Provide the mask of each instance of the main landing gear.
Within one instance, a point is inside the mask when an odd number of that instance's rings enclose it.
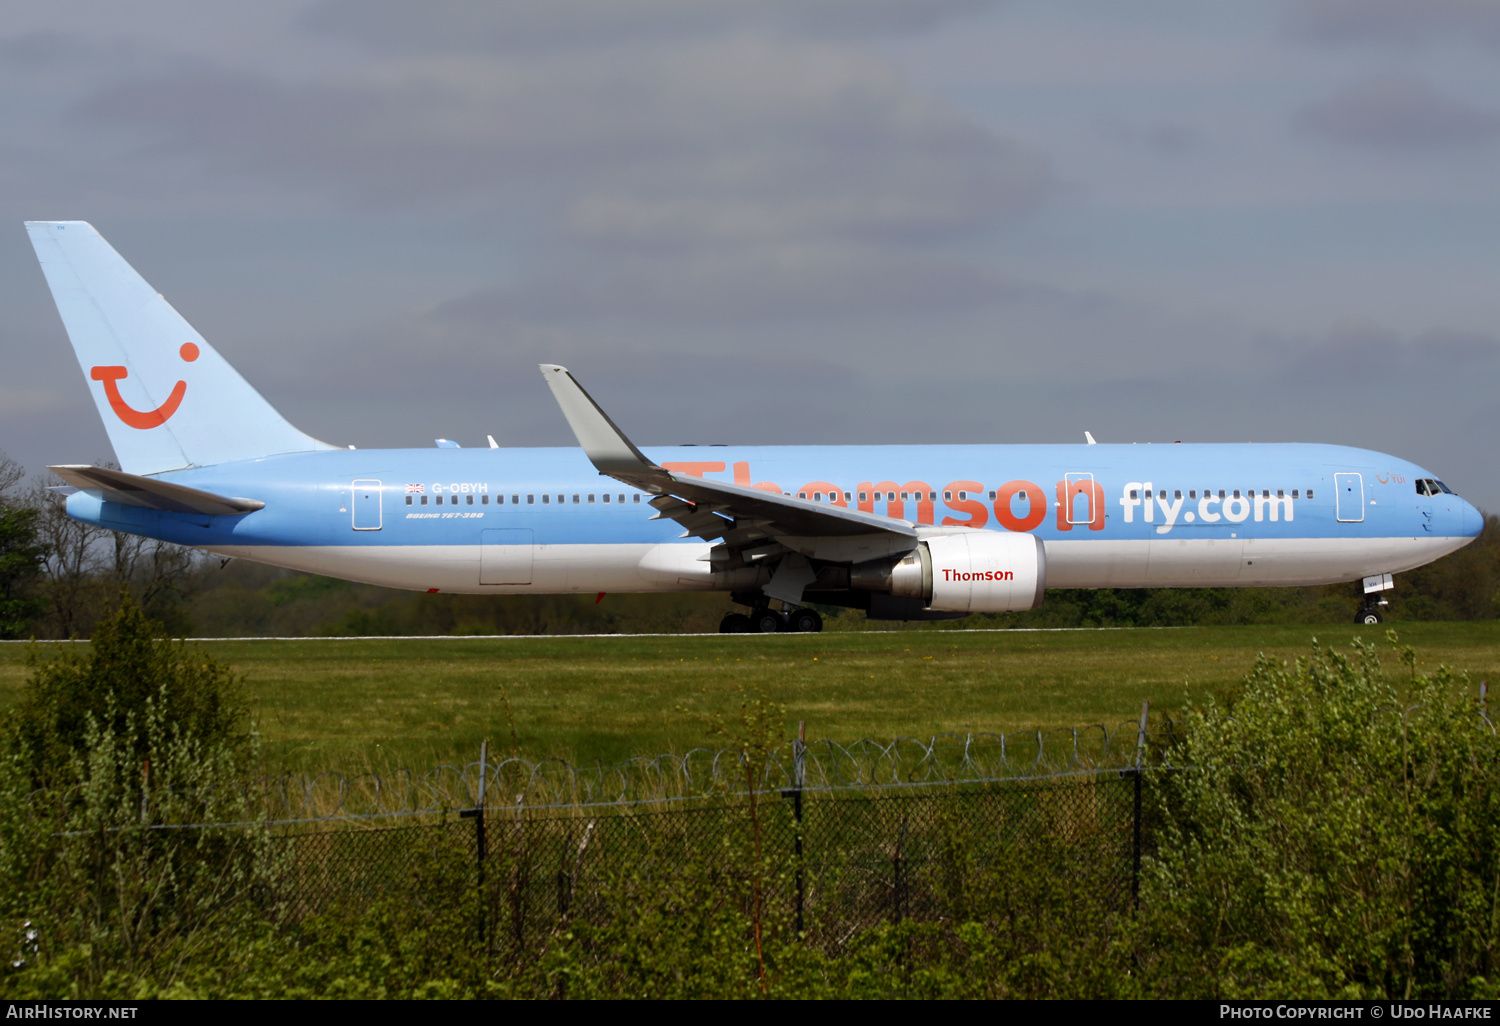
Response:
[[[805,607],[796,607],[789,611],[779,612],[764,606],[754,609],[750,615],[735,612],[728,614],[722,620],[719,629],[720,633],[774,633],[781,632],[814,633],[822,631],[823,621],[818,611]]]
[[[814,633],[821,632],[823,624],[820,614],[815,610],[805,607],[799,607],[790,612],[787,618],[787,623],[790,630],[800,633]]]

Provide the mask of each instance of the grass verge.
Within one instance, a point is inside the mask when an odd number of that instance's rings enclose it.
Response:
[[[272,769],[357,771],[473,760],[484,738],[501,754],[609,761],[711,744],[703,719],[733,714],[748,689],[786,706],[789,721],[806,720],[809,738],[847,739],[1120,722],[1137,717],[1143,699],[1162,715],[1178,710],[1189,697],[1225,691],[1245,677],[1259,651],[1287,659],[1306,654],[1310,638],[1341,647],[1356,635],[1384,643],[1383,628],[1303,625],[1060,631],[973,631],[825,634],[813,636],[561,637],[213,641],[200,644],[242,673]],[[1413,645],[1429,670],[1440,663],[1500,682],[1500,621],[1399,624],[1403,643]],[[30,644],[0,644],[0,708],[14,702],[27,675]],[[45,659],[52,645],[39,642],[35,654]]]

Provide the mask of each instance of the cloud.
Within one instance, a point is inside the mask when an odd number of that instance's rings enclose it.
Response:
[[[505,445],[576,443],[536,367],[540,362],[567,364],[636,441],[642,444],[819,441],[858,434],[847,423],[860,412],[854,398],[871,390],[866,375],[849,362],[813,346],[764,346],[754,352],[690,334],[640,331],[628,335],[603,326],[587,331],[503,319],[480,323],[412,316],[304,352],[295,376],[289,371],[258,382],[300,427],[343,444],[407,446],[441,436],[479,445],[488,431]],[[372,402],[383,412],[379,419],[368,416]]]
[[[1434,327],[1413,339],[1414,349],[1421,359],[1436,365],[1445,370],[1458,370],[1468,368],[1472,365],[1494,360],[1500,353],[1500,339],[1485,333]]]
[[[988,226],[997,219],[1035,207],[1049,195],[1052,185],[1046,160],[1017,144],[983,135],[963,126],[932,123],[907,134],[914,136],[865,161],[841,146],[824,144],[770,146],[763,153],[733,145],[711,159],[686,166],[660,165],[631,169],[598,181],[569,199],[563,211],[563,226],[571,237],[601,244],[672,245],[831,238],[921,239]]]
[[[0,422],[10,422],[19,430],[24,430],[27,423],[37,416],[54,414],[69,409],[63,396],[53,390],[17,389],[0,386],[0,418]]]
[[[1323,339],[1311,344],[1268,344],[1267,351],[1274,354],[1275,377],[1285,384],[1294,382],[1317,389],[1336,388],[1339,382],[1381,386],[1373,394],[1401,397],[1417,381],[1444,381],[1456,374],[1475,375],[1500,359],[1500,339],[1485,333],[1436,327],[1407,338],[1393,330],[1370,324],[1337,325]]]
[[[84,47],[76,35],[55,29],[26,32],[12,36],[0,38],[0,61],[12,68],[16,66],[35,68],[54,66],[78,55]]]
[[[844,39],[923,30],[947,20],[998,5],[1002,0],[748,0],[509,0],[501,4],[478,0],[431,0],[417,7],[403,0],[321,0],[309,9],[302,22],[306,27],[390,53],[425,52],[515,54],[600,46],[643,40],[672,40],[731,32],[759,32],[781,37]]]
[[[1225,439],[1350,441],[1413,456],[1427,450],[1452,484],[1458,441],[1477,481],[1500,481],[1489,433],[1461,440],[1462,410],[1494,408],[1495,328],[1483,235],[1492,98],[1450,83],[1484,81],[1495,53],[1451,42],[1491,38],[1491,0],[1289,2],[1299,43],[1217,15],[1186,21],[980,0],[531,0],[413,5],[386,0],[280,0],[202,11],[185,0],[9,5],[0,58],[0,196],[14,227],[0,239],[0,281],[12,282],[12,343],[4,403],[38,402],[12,426],[10,447],[35,464],[108,456],[108,447],[18,222],[23,217],[88,217],[299,425],[334,442],[427,445],[432,437],[572,444],[534,364],[566,362],[642,442],[850,442],[1031,441]],[[1384,66],[1431,76],[1382,91],[1333,88]],[[1324,45],[1408,45],[1428,39],[1448,48],[1419,65],[1397,50],[1329,54]],[[1320,328],[1341,317],[1399,326],[1449,323],[1479,332]],[[1474,167],[1366,155],[1444,152]],[[1285,110],[1314,99],[1300,136],[1288,137]],[[31,396],[55,388],[67,401],[50,412]],[[1288,340],[1256,348],[1271,324]]]
[[[1016,291],[1016,287],[986,270],[948,256],[845,243],[796,243],[728,247],[682,253],[649,253],[621,259],[588,259],[570,263],[553,273],[542,272],[516,285],[490,288],[444,305],[438,312],[441,317],[473,322],[512,317],[548,320],[619,316],[717,321],[796,316],[823,316],[944,310],[1002,299]]]
[[[1178,156],[1201,148],[1205,141],[1203,132],[1183,123],[1163,121],[1136,121],[1113,116],[1099,118],[1096,122],[1100,131],[1105,137],[1133,147],[1139,147],[1166,156]]]
[[[109,83],[72,108],[75,122],[131,137],[141,154],[192,168],[196,182],[221,179],[334,198],[353,212],[402,211],[493,220],[498,212],[521,210],[539,225],[548,250],[522,281],[492,288],[511,308],[677,315],[749,316],[965,302],[1002,288],[984,268],[943,248],[1048,203],[1055,183],[1044,156],[978,125],[945,104],[918,94],[882,60],[846,45],[734,35],[669,46],[640,44],[614,52],[527,59],[453,55],[392,58],[334,81],[286,79],[203,66]]]
[[[1330,98],[1307,105],[1296,116],[1296,124],[1304,130],[1339,143],[1389,150],[1418,150],[1472,146],[1490,143],[1500,135],[1500,113],[1471,106],[1440,93],[1425,80],[1409,75],[1388,74],[1372,77],[1338,92]]]
[[[1044,160],[979,128],[944,105],[915,95],[883,62],[847,49],[807,43],[777,45],[765,40],[729,39],[647,53],[516,61],[451,58],[385,62],[361,75],[346,74],[335,81],[288,81],[206,67],[109,83],[76,107],[73,115],[93,127],[112,127],[145,139],[147,150],[196,157],[212,170],[325,189],[362,201],[415,206],[439,198],[490,198],[522,183],[547,187],[588,185],[598,194],[574,201],[574,229],[619,231],[621,196],[656,207],[636,220],[659,226],[673,216],[662,205],[699,196],[741,195],[802,204],[819,195],[835,220],[919,228],[928,221],[942,227],[1033,204],[1041,198],[1048,176]],[[778,217],[804,225],[809,211],[798,208]]]
[[[1500,46],[1500,6],[1488,0],[1290,0],[1287,11],[1287,27],[1294,36],[1324,43],[1370,42],[1412,44],[1445,37],[1468,41],[1481,41],[1491,46]]]

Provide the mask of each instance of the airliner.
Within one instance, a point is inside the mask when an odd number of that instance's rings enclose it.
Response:
[[[724,617],[724,633],[821,630],[817,605],[859,609],[872,619],[920,620],[1032,609],[1049,589],[1291,586],[1363,581],[1362,623],[1379,623],[1393,576],[1457,550],[1480,534],[1481,514],[1423,467],[1380,452],[1323,444],[1095,444],[1090,434],[1079,444],[637,447],[565,368],[548,364],[540,370],[579,446],[568,448],[464,447],[442,438],[432,448],[360,449],[322,443],[292,426],[85,221],[38,221],[25,224],[121,468],[59,464],[68,515],[83,523],[300,571],[428,593],[525,594],[721,591],[747,610]]]

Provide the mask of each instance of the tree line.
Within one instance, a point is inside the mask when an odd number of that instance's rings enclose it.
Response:
[[[146,613],[176,634],[208,637],[382,635],[652,633],[712,632],[732,605],[723,594],[508,596],[422,594],[375,587],[238,560],[224,560],[183,547],[84,524],[67,517],[56,479],[28,479],[23,467],[0,454],[0,638],[89,637],[96,623],[116,610],[127,591]],[[1174,626],[1273,623],[1344,623],[1352,620],[1363,596],[1358,583],[1298,588],[1109,589],[1049,592],[1039,608],[1021,613],[973,616],[963,620],[908,625],[867,621],[862,612],[820,606],[827,630],[960,629],[973,626],[1000,627]],[[1468,547],[1426,566],[1397,576],[1388,618],[1395,620],[1475,620],[1500,618],[1500,517],[1488,516],[1481,536]]]

